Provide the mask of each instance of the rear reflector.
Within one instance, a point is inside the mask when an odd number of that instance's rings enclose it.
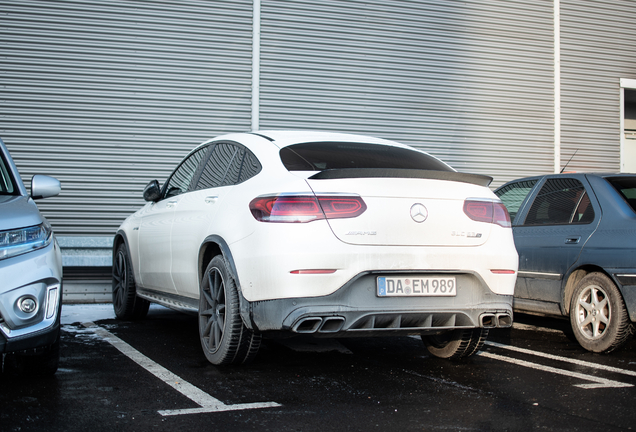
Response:
[[[296,270],[289,272],[292,274],[332,274],[336,272],[336,269],[306,269],[304,270]]]
[[[467,199],[464,203],[464,212],[470,219],[481,222],[493,223],[506,228],[511,227],[510,217],[504,204],[500,202],[487,201]]]
[[[317,196],[311,195],[283,194],[279,195],[260,196],[251,201],[249,208],[256,220],[263,222],[302,223],[323,219],[351,218],[359,216],[367,209],[366,205],[359,195],[321,195]]]
[[[494,274],[514,274],[517,273],[513,270],[495,269],[491,269],[491,272]]]

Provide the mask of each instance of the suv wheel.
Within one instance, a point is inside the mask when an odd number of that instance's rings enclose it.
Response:
[[[480,328],[462,329],[453,330],[439,335],[423,336],[421,337],[429,352],[436,357],[457,360],[468,358],[476,353],[483,347],[488,335],[489,330]]]
[[[136,296],[136,286],[132,269],[126,245],[122,243],[117,249],[113,263],[112,272],[112,292],[113,306],[116,316],[121,319],[128,320],[132,320],[144,318],[147,314],[150,303],[146,300]]]
[[[617,287],[604,273],[590,273],[581,280],[574,290],[570,307],[570,321],[575,337],[582,347],[590,351],[600,353],[608,353],[622,346],[633,333],[634,329],[629,317],[621,295]]]
[[[210,363],[217,365],[224,365],[236,363],[246,363],[252,360],[259,349],[261,337],[250,330],[243,324],[239,310],[239,299],[234,275],[233,275],[225,258],[219,255],[213,258],[207,268],[201,282],[199,308],[199,330],[200,340],[205,356]]]

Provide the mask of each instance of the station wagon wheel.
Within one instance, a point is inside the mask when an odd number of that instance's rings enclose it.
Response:
[[[634,329],[629,317],[622,297],[617,287],[604,273],[590,273],[581,280],[574,290],[570,307],[570,320],[574,335],[583,348],[592,352],[605,353],[611,352],[624,344],[633,333]]]
[[[113,262],[112,271],[112,296],[113,306],[116,316],[121,319],[128,320],[140,319],[146,316],[149,306],[149,302],[136,296],[136,286],[127,248],[125,244],[121,244],[117,249]]]
[[[212,259],[205,272],[201,282],[199,306],[199,332],[201,345],[207,360],[211,363],[217,365],[225,365],[235,363],[245,363],[251,361],[256,354],[260,345],[261,337],[250,330],[244,325],[241,319],[239,309],[240,304],[234,275],[232,273],[226,260],[221,255]]]
[[[453,330],[437,335],[422,335],[422,340],[430,353],[436,357],[454,360],[459,360],[468,358],[478,352],[483,346],[487,338],[489,330],[476,327],[475,329],[459,329]]]

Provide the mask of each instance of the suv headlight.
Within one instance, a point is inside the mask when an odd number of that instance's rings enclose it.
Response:
[[[15,256],[48,246],[52,240],[52,230],[50,224],[46,221],[39,225],[20,229],[0,232],[0,260]]]

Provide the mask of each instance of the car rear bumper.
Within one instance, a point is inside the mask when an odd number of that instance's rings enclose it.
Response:
[[[381,297],[377,296],[376,279],[382,273],[373,272],[359,275],[333,294],[320,297],[285,299],[251,302],[243,302],[242,315],[247,325],[258,331],[290,331],[294,333],[311,333],[328,336],[373,336],[387,334],[432,334],[449,329],[510,327],[512,323],[512,296],[494,294],[477,275],[465,273],[457,274],[447,273],[457,278],[457,295],[450,297]]]

